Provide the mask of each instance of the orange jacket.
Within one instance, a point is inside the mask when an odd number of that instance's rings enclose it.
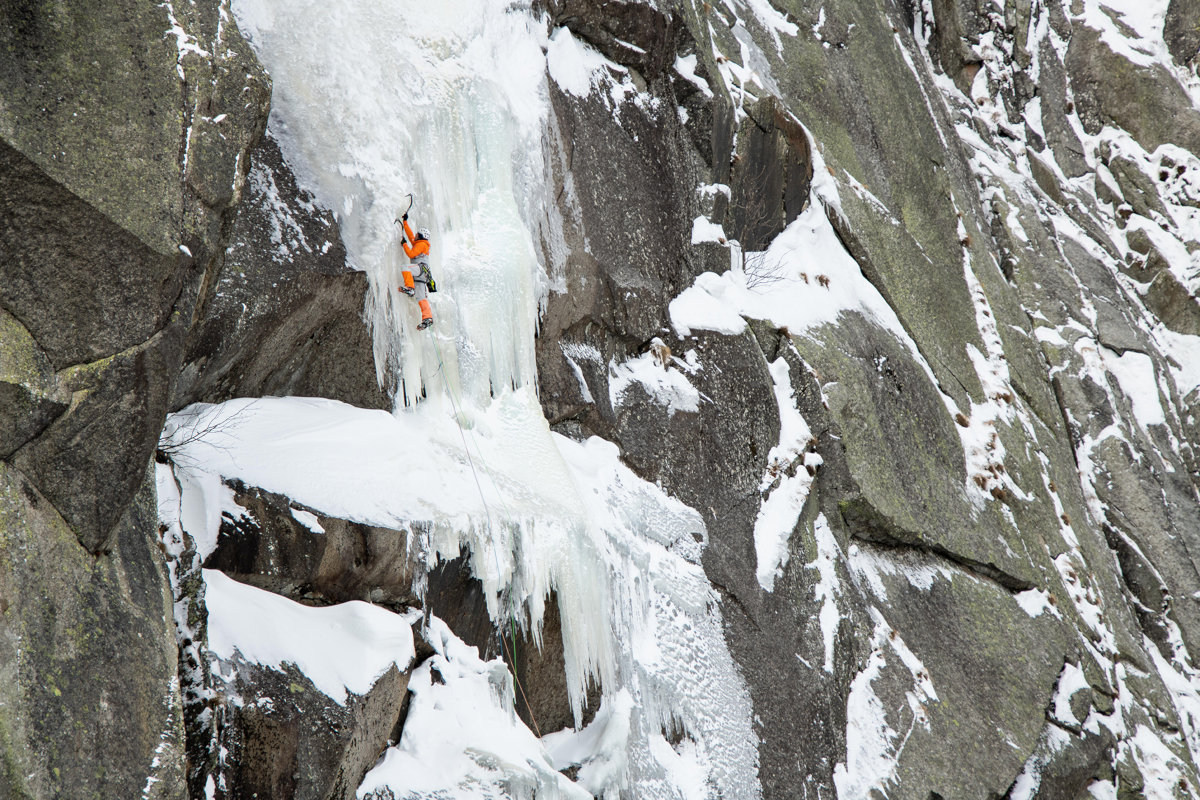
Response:
[[[427,239],[416,240],[407,220],[402,220],[402,226],[407,236],[408,240],[413,240],[414,244],[410,247],[407,240],[402,238],[401,243],[406,254],[410,259],[414,259],[420,256],[429,254],[430,245]]]

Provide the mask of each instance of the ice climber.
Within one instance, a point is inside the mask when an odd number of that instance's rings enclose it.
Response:
[[[434,323],[428,296],[429,291],[434,290],[429,264],[430,242],[430,234],[427,228],[418,228],[415,237],[408,223],[408,213],[403,213],[401,220],[405,236],[400,240],[405,253],[410,259],[410,264],[405,266],[402,272],[404,285],[397,288],[402,292],[417,299],[422,315],[422,319],[418,326],[418,330],[425,329]],[[414,265],[418,268],[414,277]]]

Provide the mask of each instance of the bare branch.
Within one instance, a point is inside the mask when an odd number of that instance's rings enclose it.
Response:
[[[192,444],[203,443],[222,452],[228,452],[229,446],[220,442],[230,437],[248,410],[255,405],[257,401],[230,410],[227,406],[208,407],[193,405],[169,416],[160,435],[155,457],[159,463],[171,463],[185,468],[197,466],[197,460],[187,452]]]

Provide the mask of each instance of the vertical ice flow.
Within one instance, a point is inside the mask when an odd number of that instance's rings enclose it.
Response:
[[[758,797],[757,755],[748,694],[725,644],[715,597],[698,563],[704,526],[698,515],[621,466],[614,446],[595,440],[584,446],[550,434],[535,394],[534,332],[549,282],[537,258],[530,230],[544,226],[553,206],[544,172],[548,105],[544,48],[549,33],[524,2],[465,0],[324,3],[313,0],[234,0],[234,13],[274,80],[271,129],[301,183],[337,216],[351,262],[371,278],[366,317],[372,328],[379,379],[397,388],[397,414],[441,430],[451,414],[465,427],[490,507],[487,532],[435,525],[428,547],[448,557],[466,544],[496,617],[516,613],[537,632],[543,604],[553,589],[561,612],[569,692],[578,717],[590,674],[603,680],[605,698],[631,697],[636,704],[625,737],[606,736],[605,752],[581,752],[592,793],[609,797],[635,784],[638,797],[678,798],[706,793],[731,799]],[[432,266],[441,291],[433,296],[434,333],[415,331],[416,305],[396,291],[402,258],[394,219],[414,194],[411,222],[432,229]],[[527,503],[501,486],[533,485],[555,502]],[[677,746],[667,742],[672,729],[686,734]]]
[[[445,390],[437,371],[439,349],[451,380],[463,379],[463,394],[479,401],[494,388],[531,383],[534,377],[533,333],[546,283],[522,215],[539,204],[542,181],[541,129],[545,111],[543,57],[531,15],[511,12],[507,4],[481,0],[375,3],[276,2],[272,0],[241,0],[234,4],[238,20],[272,75],[274,96],[270,128],[300,179],[338,219],[351,263],[368,274],[372,290],[367,309],[381,380],[398,381],[398,400],[406,405]],[[416,333],[417,305],[396,291],[404,258],[395,219],[408,206],[408,193],[414,197],[410,223],[432,229],[432,267],[441,291],[431,298],[436,320],[434,335]]]

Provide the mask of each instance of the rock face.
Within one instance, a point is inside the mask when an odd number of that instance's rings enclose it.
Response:
[[[1168,7],[1164,27],[1164,39],[1175,61],[1181,65],[1195,64],[1200,54],[1200,27],[1196,21],[1200,16],[1200,7],[1195,0],[1172,0]]]
[[[72,404],[36,438],[24,443],[9,459],[39,486],[92,552],[104,550],[139,483],[158,435],[188,329],[223,249],[221,229],[244,181],[244,151],[260,135],[270,89],[249,47],[213,9],[189,9],[182,20],[170,17],[167,6],[125,12],[81,5],[51,14],[31,10],[6,17],[0,39],[0,71],[6,102],[0,126],[5,142],[4,270],[1,302],[43,352]],[[205,47],[223,36],[224,45],[216,58]],[[94,52],[92,59],[77,57],[83,46]],[[181,38],[163,36],[175,26]]]
[[[673,171],[659,211],[624,214],[621,240],[612,240],[610,210],[588,198],[620,196],[619,205],[640,210],[641,162],[600,156],[615,134],[600,91],[579,99],[551,84],[555,125],[572,156],[557,171],[564,196],[566,292],[551,295],[539,344],[539,373],[546,416],[567,435],[600,435],[620,443],[625,463],[702,512],[710,534],[704,569],[722,595],[727,637],[749,685],[760,724],[763,796],[1010,797],[1087,797],[1090,786],[1110,781],[1122,797],[1141,792],[1149,757],[1131,738],[1144,725],[1177,760],[1177,794],[1191,794],[1197,775],[1183,720],[1164,686],[1193,668],[1159,669],[1194,647],[1195,522],[1198,506],[1191,439],[1173,411],[1150,425],[1130,417],[1131,387],[1104,366],[1122,353],[1164,376],[1169,363],[1151,334],[1156,324],[1194,335],[1197,301],[1136,222],[1153,219],[1178,248],[1195,247],[1178,209],[1192,206],[1164,186],[1178,164],[1157,169],[1165,141],[1197,153],[1197,107],[1165,65],[1133,63],[1113,50],[1065,4],[988,17],[971,4],[950,1],[901,14],[850,1],[789,8],[789,17],[731,7],[645,4],[614,23],[612,3],[546,3],[551,19],[630,72],[647,99],[621,108],[620,124]],[[741,333],[678,330],[667,310],[680,285],[707,269],[724,272],[720,243],[690,244],[654,233],[670,218],[685,232],[700,213],[751,250],[760,249],[802,210],[810,182],[833,180],[840,202],[819,190],[829,222],[863,275],[894,312],[903,332],[854,311],[800,333],[755,320]],[[782,361],[821,462],[771,589],[756,580],[755,524],[766,495],[764,471],[781,430],[771,375]],[[635,383],[615,398],[610,388],[620,364],[646,352],[685,372],[704,400],[696,413],[672,409]],[[853,783],[846,766],[864,755],[854,708],[868,695],[886,709],[881,724],[905,743],[869,745],[882,760],[876,783]],[[1009,174],[984,166],[1006,137],[1028,143]],[[1178,64],[1195,55],[1175,2],[1168,34]],[[1078,138],[1106,125],[1129,132],[1121,148]],[[639,51],[671,46],[686,69],[663,69]],[[1032,36],[1031,13],[1066,43],[1065,56]],[[1041,95],[1039,129],[1018,133],[1029,101]],[[822,570],[832,556],[842,595],[830,602]],[[1094,195],[1063,180],[1101,170]],[[829,601],[840,619],[832,630],[815,623]],[[1135,680],[1115,667],[1122,661],[1146,666]],[[751,59],[756,79],[723,66]],[[643,124],[647,108],[682,109]],[[812,176],[812,141],[828,175]],[[1063,688],[1077,671],[1087,677],[1068,698]],[[963,443],[977,429],[987,433],[979,450]],[[1182,410],[1170,389],[1157,401]],[[1040,58],[1040,85],[1025,69]],[[1114,703],[1137,717],[1119,723]],[[1074,219],[1068,236],[1054,219]],[[1009,48],[1002,58],[983,38]],[[933,82],[943,72],[958,90]]]
[[[1197,0],[1170,0],[1159,46],[1119,47],[1141,33],[1089,0],[984,6],[952,0],[920,4],[544,0],[533,5],[551,29],[567,28],[629,91],[577,93],[548,77],[547,156],[558,208],[537,226],[550,285],[537,342],[540,400],[556,432],[615,441],[631,470],[700,512],[709,536],[703,563],[754,708],[762,797],[980,798],[1197,797],[1199,783],[1200,445],[1195,370],[1200,190]],[[15,4],[0,19],[0,797],[349,797],[403,721],[408,674],[391,668],[367,694],[337,704],[296,671],[205,655],[202,566],[313,606],[363,599],[395,610],[421,605],[486,655],[510,659],[523,694],[517,711],[544,732],[570,724],[559,617],[547,614],[542,649],[496,629],[465,559],[426,565],[409,546],[414,533],[319,514],[263,487],[237,485],[211,554],[183,539],[171,550],[147,470],[168,411],[242,396],[313,395],[386,410],[362,313],[366,277],[348,265],[336,221],[298,183],[266,125],[270,84],[222,1],[181,4]],[[796,327],[714,296],[736,322],[686,327],[673,317],[672,301],[729,273],[760,297],[784,279],[806,284],[810,303],[839,312]],[[786,276],[764,249],[799,222],[825,231],[851,270]],[[702,402],[682,410],[619,371],[643,357],[691,384]],[[808,480],[774,563],[760,543],[765,506],[799,478]],[[798,415],[808,440],[782,447]]]
[[[3,556],[0,560],[0,639],[4,640],[1,795],[19,797],[184,796],[182,708],[167,574],[157,540],[156,502],[146,474],[180,364],[186,333],[224,246],[220,233],[242,183],[245,150],[263,129],[269,85],[247,45],[219,16],[216,5],[187,7],[174,19],[168,6],[115,7],[85,3],[57,9],[23,6],[0,17],[0,184],[0,316],[3,320]],[[209,55],[218,36],[225,38],[219,55]],[[210,120],[223,112],[220,130]]]
[[[390,408],[390,401],[377,382],[369,333],[362,317],[367,276],[347,266],[338,228],[330,214],[315,205],[310,194],[300,189],[269,132],[249,154],[251,161],[243,200],[232,227],[224,266],[188,341],[181,375],[171,404],[174,410],[196,401],[215,402],[239,396],[292,395],[326,397],[369,408]]]
[[[96,556],[84,549],[71,527],[29,479],[7,465],[0,465],[0,765],[0,795],[16,798],[83,797],[184,797],[183,716],[168,579],[156,538],[157,512],[152,481],[144,481],[117,527],[109,551]]]
[[[246,509],[246,515],[238,519],[224,518],[216,549],[204,563],[207,568],[218,569],[244,582],[294,599],[325,604],[361,600],[403,609],[417,603],[414,587],[417,563],[408,551],[409,533],[317,515],[320,533],[296,520],[292,505],[285,496],[244,487],[235,494],[235,502]]]
[[[335,703],[293,668],[281,672],[236,660],[218,663],[215,669],[222,676],[228,701],[222,706],[225,715],[219,739],[224,757],[215,782],[227,797],[326,800],[352,800],[365,772],[376,762],[401,717],[408,677],[391,666],[365,697],[350,696],[345,704]]]
[[[311,263],[285,264],[225,252],[232,241],[255,247],[264,234],[262,175],[284,186],[271,201],[294,204],[297,194],[269,141],[258,146],[269,106],[269,80],[233,23],[228,2],[185,4],[14,6],[0,16],[0,406],[0,697],[0,797],[185,797],[184,708],[168,571],[160,545],[153,483],[145,477],[167,411],[196,400],[219,400],[240,393],[321,392],[375,406],[387,405],[376,385],[361,309],[364,282],[346,269],[330,219],[309,211],[297,223],[318,248]],[[260,214],[234,218],[252,160],[257,164],[249,193]],[[233,287],[265,298],[245,315],[233,314]]]

